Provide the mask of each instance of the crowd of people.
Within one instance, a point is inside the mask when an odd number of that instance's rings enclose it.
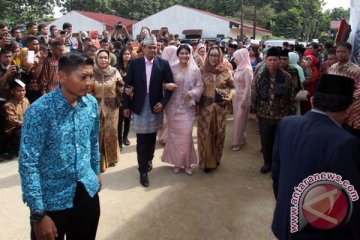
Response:
[[[281,120],[289,116],[306,115],[314,106],[313,99],[317,94],[319,81],[335,75],[353,79],[355,86],[351,104],[346,103],[346,115],[342,123],[345,129],[360,140],[360,66],[350,62],[352,47],[349,43],[320,45],[316,43],[292,46],[285,42],[282,47],[265,46],[262,42],[245,46],[242,41],[231,39],[224,47],[213,41],[195,40],[181,43],[178,35],[171,35],[165,27],[155,37],[148,27],[143,27],[139,35],[140,46],[131,40],[127,28],[119,23],[111,34],[107,31],[102,32],[102,40],[97,31],[83,31],[76,35],[77,41],[73,41],[71,23],[65,23],[60,32],[56,26],[47,27],[43,24],[28,23],[25,38],[19,28],[13,27],[10,32],[5,24],[0,24],[0,62],[1,156],[10,159],[18,155],[20,148],[20,171],[25,200],[30,207],[32,214],[32,223],[38,223],[44,216],[46,211],[58,211],[76,206],[75,202],[94,197],[101,184],[100,172],[117,165],[124,146],[131,145],[128,136],[131,127],[136,134],[136,147],[141,186],[149,187],[148,172],[152,170],[156,140],[165,145],[161,160],[172,165],[175,175],[182,171],[192,176],[192,166],[197,165],[207,173],[212,172],[220,166],[225,145],[238,152],[246,142],[246,124],[249,119],[257,121],[264,163],[260,170],[261,175],[271,172],[277,151],[277,133]],[[227,118],[228,113],[233,114],[234,129],[231,143],[225,142]],[[196,152],[192,136],[193,127],[197,121],[198,150]],[[68,173],[53,169],[54,162],[63,168],[77,166]],[[88,219],[90,226],[97,227],[97,219]],[[33,227],[33,235],[39,238],[40,230]],[[98,216],[98,200],[92,208]],[[320,101],[333,100],[325,96]],[[96,233],[91,232],[88,239],[93,238]],[[63,234],[74,229],[63,229]],[[338,111],[330,106],[328,111]],[[49,179],[52,172],[57,177]],[[65,199],[75,199],[71,204]],[[47,191],[41,197],[38,192]],[[65,163],[59,163],[66,159],[71,161]],[[80,163],[78,159],[84,159],[85,163]],[[40,179],[46,183],[39,184]],[[274,174],[278,175],[278,167]]]

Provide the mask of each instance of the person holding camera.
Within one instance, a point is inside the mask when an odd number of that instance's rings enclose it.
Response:
[[[111,37],[111,41],[114,42],[121,42],[122,47],[126,47],[126,45],[129,39],[129,33],[126,27],[127,26],[122,25],[122,23],[121,21],[115,26],[115,30],[112,32]]]

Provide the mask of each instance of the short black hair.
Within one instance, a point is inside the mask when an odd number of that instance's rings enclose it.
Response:
[[[13,36],[14,34],[15,31],[20,29],[20,27],[16,26],[14,26],[11,30],[10,32]]]
[[[131,55],[131,50],[128,48],[122,48],[120,52],[119,56],[117,60],[118,60],[118,65],[119,69],[124,70],[126,70],[123,59],[124,54],[127,50]]]
[[[328,55],[336,55],[336,49],[332,47],[333,48],[329,48],[327,52]]]
[[[190,54],[191,52],[191,50],[188,44],[181,44],[178,48],[176,52],[177,56],[179,56],[180,52],[182,49],[186,49]]]
[[[118,41],[117,41],[113,43],[114,48],[119,49],[122,47],[122,43]]]
[[[56,40],[54,42],[53,40],[50,44],[51,48],[55,48],[59,47],[64,46],[64,43],[60,41]]]
[[[108,43],[109,42],[105,39],[102,39],[100,42],[100,44],[104,43]]]
[[[72,24],[67,22],[66,21],[63,25],[63,30],[68,29],[66,28],[72,27]]]
[[[352,49],[352,45],[350,43],[346,42],[343,42],[339,44],[338,43],[337,47],[343,47],[347,48],[351,53]]]
[[[44,28],[48,26],[45,24],[39,24],[38,27],[38,32],[39,32]]]
[[[4,23],[0,23],[0,29],[2,29],[8,26]]]
[[[33,41],[36,40],[38,40],[38,38],[32,35],[31,35],[27,37],[26,37],[25,41],[26,45],[27,45]]]
[[[97,50],[97,48],[96,47],[91,45],[92,46],[88,46],[88,47],[84,49],[84,54],[87,54],[89,52],[96,52]]]
[[[20,85],[14,80],[13,80],[11,81],[10,81],[9,85],[9,89],[12,90],[16,89],[17,87],[21,87],[23,89],[25,88]]]
[[[9,54],[9,53],[13,54],[10,46],[8,46],[1,48],[0,55],[0,56],[4,54]]]
[[[31,27],[36,26],[36,23],[32,22],[30,22],[26,25],[26,29],[30,29]]]
[[[55,25],[51,25],[49,29],[51,33],[53,30],[56,26]]]
[[[313,47],[316,51],[319,47],[319,45],[317,43],[313,42],[309,44],[309,46],[313,46]]]
[[[59,71],[65,72],[68,73],[75,71],[82,65],[89,65],[93,66],[94,65],[94,61],[89,57],[86,55],[82,53],[76,52],[69,52],[60,57],[58,67]]]
[[[283,42],[283,47],[290,47],[290,46],[289,42]]]

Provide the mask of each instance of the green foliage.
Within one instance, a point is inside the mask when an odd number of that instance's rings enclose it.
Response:
[[[1,8],[0,10],[1,18],[5,22],[10,25],[22,23],[26,23],[31,21],[36,22],[40,22],[53,14],[52,10],[56,3],[52,0],[11,0],[0,0],[0,4]]]

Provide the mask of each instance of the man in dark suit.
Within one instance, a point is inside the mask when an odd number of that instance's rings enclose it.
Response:
[[[140,176],[140,183],[145,187],[149,187],[149,182],[147,174],[152,168],[152,160],[154,156],[156,141],[156,134],[158,129],[162,126],[163,116],[163,110],[173,92],[163,89],[163,84],[168,83],[173,83],[173,76],[168,62],[156,57],[157,49],[157,42],[155,36],[147,36],[142,42],[142,46],[144,57],[138,58],[131,61],[127,72],[126,89],[132,88],[132,97],[125,96],[124,105],[124,116],[129,118],[130,110],[134,113],[132,126],[137,135],[137,154]]]
[[[360,143],[357,139],[342,128],[346,115],[346,110],[352,102],[354,87],[354,80],[346,77],[331,75],[324,75],[319,84],[317,92],[311,100],[313,109],[304,116],[293,116],[283,118],[278,127],[273,153],[272,173],[274,193],[277,200],[272,227],[274,233],[280,240],[297,239],[305,240],[318,239],[331,239],[335,240],[346,239],[360,239],[360,229],[358,225],[360,221],[360,208],[358,191],[360,190]]]

